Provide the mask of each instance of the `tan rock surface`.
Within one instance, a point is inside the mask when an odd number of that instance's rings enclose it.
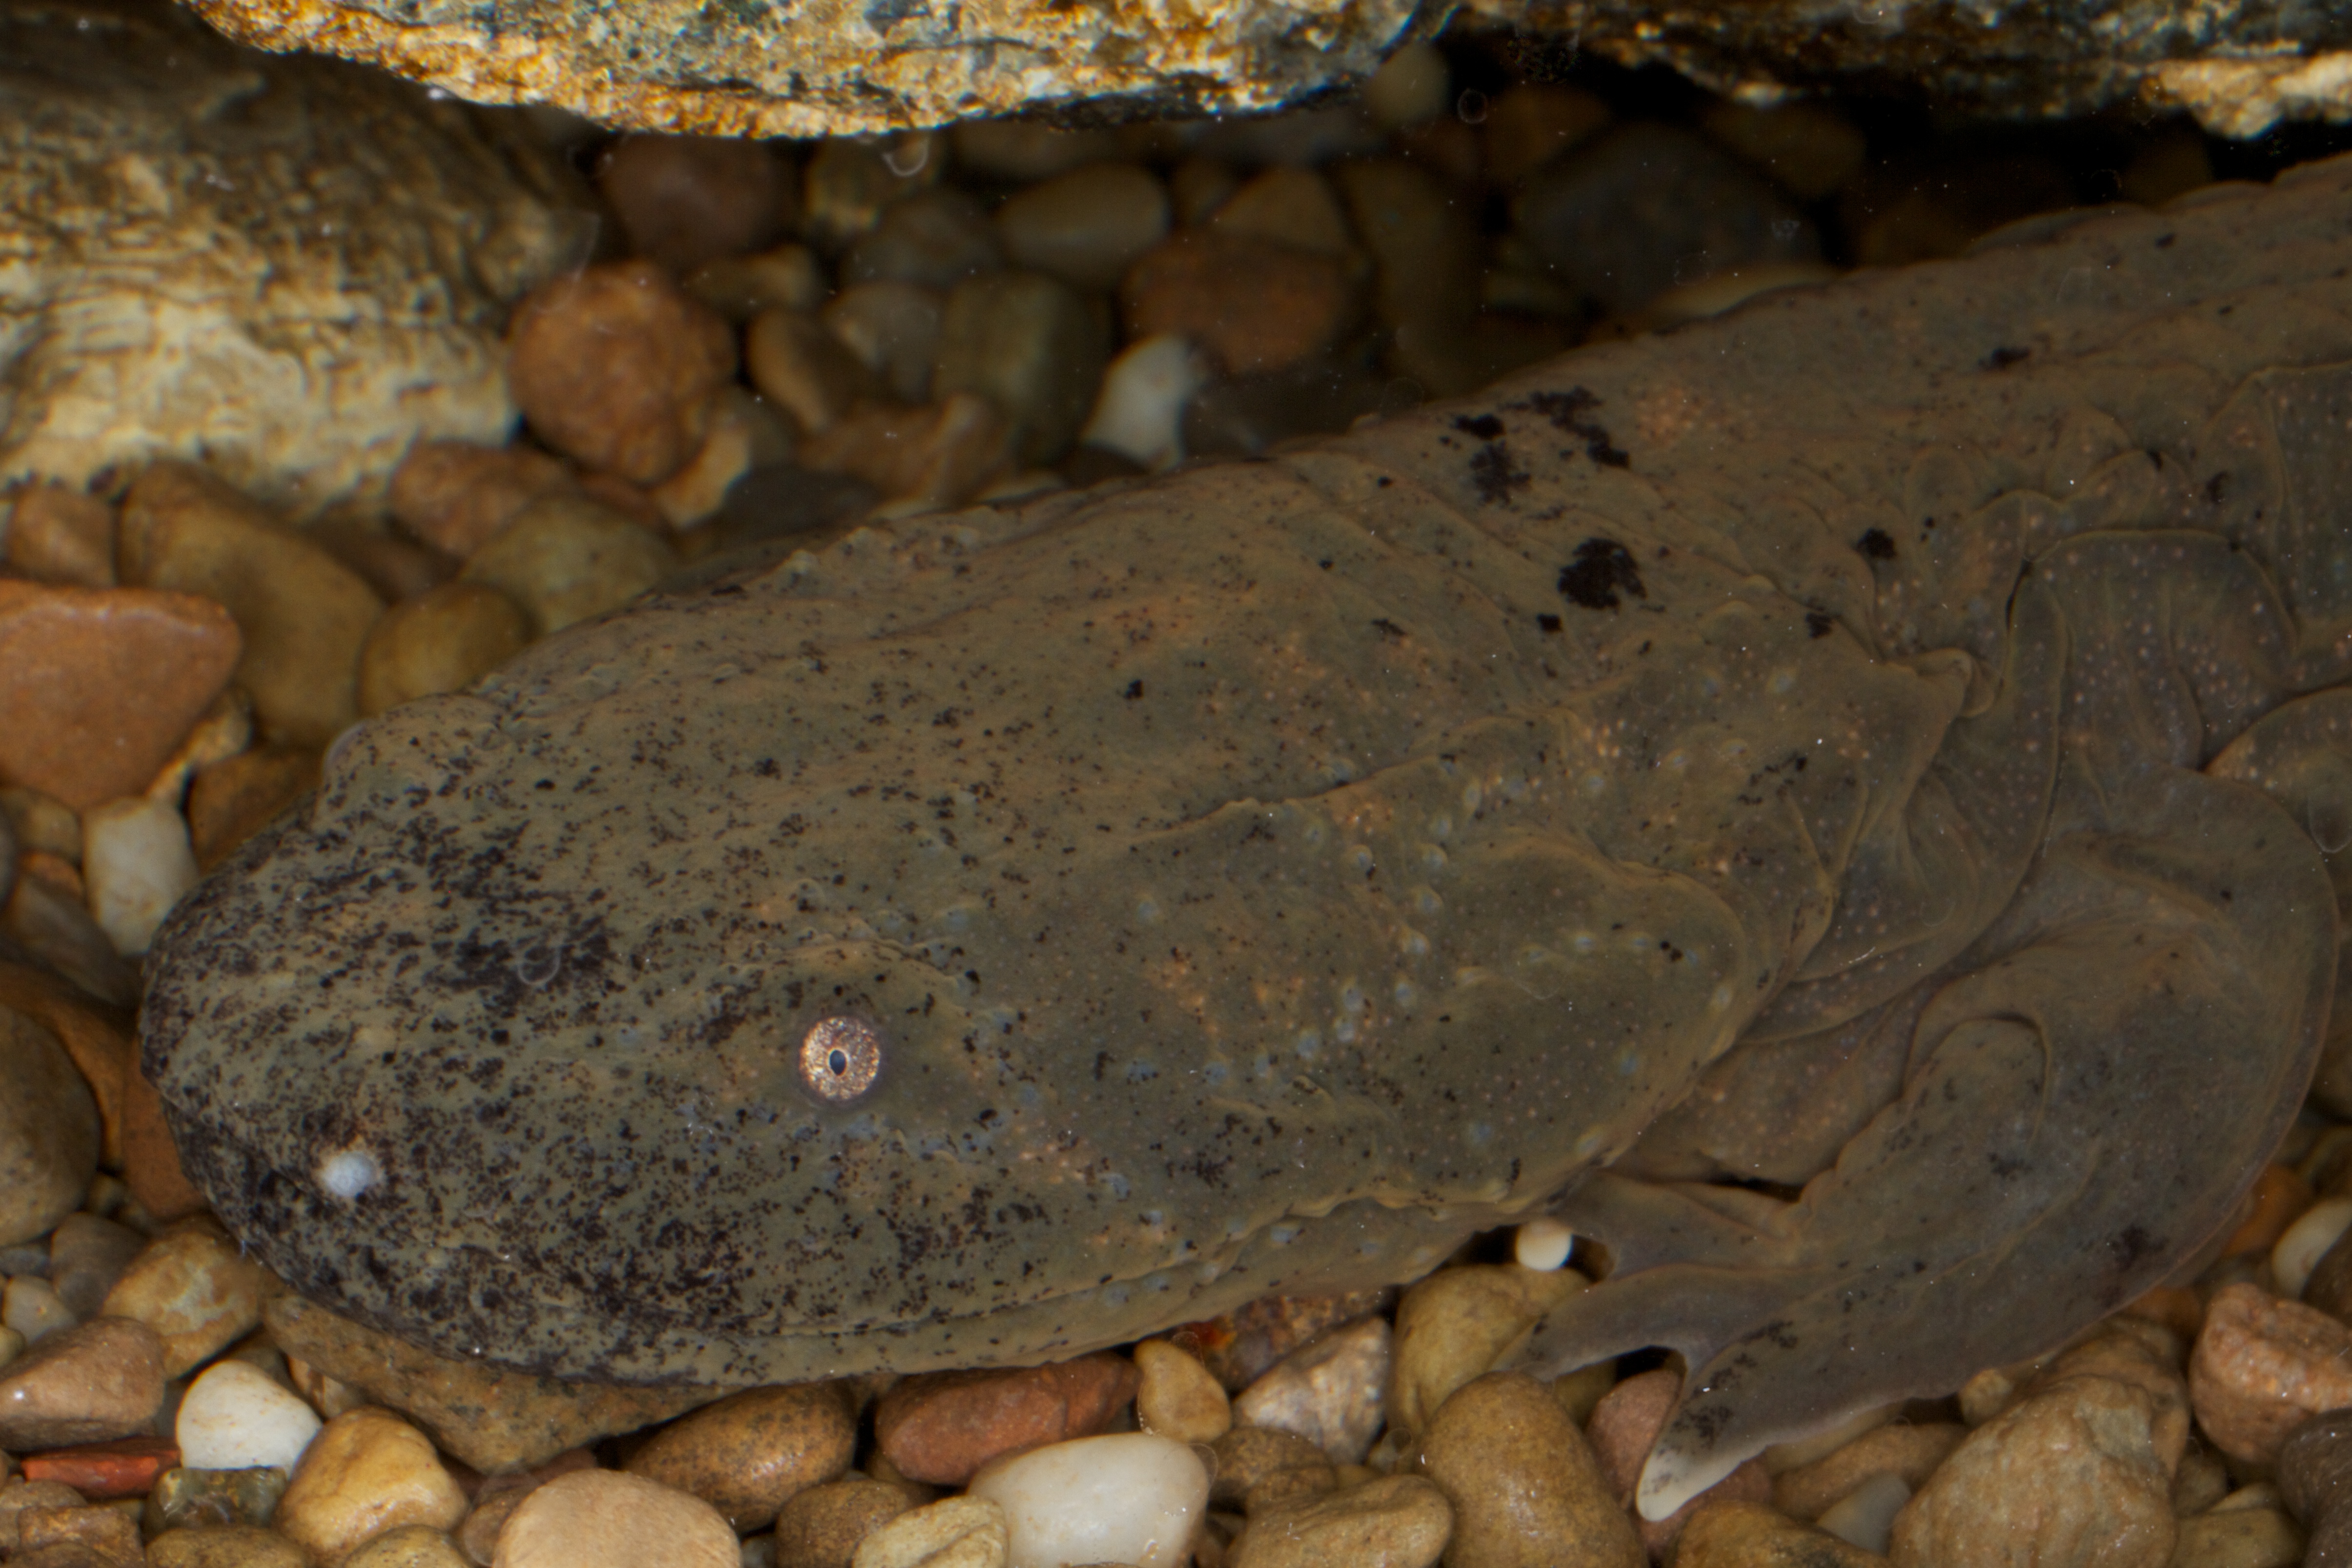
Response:
[[[35,476],[79,483],[107,466],[201,452],[235,483],[303,514],[341,495],[373,489],[417,436],[500,440],[513,416],[500,369],[498,331],[508,305],[544,277],[574,261],[589,230],[563,164],[517,131],[384,77],[312,58],[269,57],[229,46],[174,7],[136,0],[12,5],[0,19],[0,482]]]

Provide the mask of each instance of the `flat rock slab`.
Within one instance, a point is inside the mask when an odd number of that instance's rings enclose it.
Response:
[[[625,6],[556,0],[189,0],[229,35],[274,49],[313,49],[371,62],[479,101],[558,103],[614,126],[813,137],[933,125],[961,118],[1084,105],[1112,114],[1224,112],[1271,108],[1365,78],[1389,48],[1444,19],[1449,8],[1402,0],[1255,0],[1226,6],[1070,5],[1059,0],[826,0],[790,7],[755,0],[641,0]],[[1720,89],[1768,100],[1787,89],[1900,87],[1929,94],[1938,104],[2021,114],[2081,113],[2138,95],[2182,105],[2222,135],[2254,136],[2283,117],[2352,116],[2352,21],[2329,7],[2283,8],[2255,0],[2154,0],[2121,8],[2092,0],[2017,0],[1988,5],[1827,6],[1815,0],[1704,0],[1664,8],[1643,0],[1471,0],[1471,21],[1528,33],[1533,48],[1583,49],[1628,64],[1664,63]]]
[[[512,426],[499,336],[509,303],[582,253],[592,230],[564,165],[509,122],[334,60],[279,58],[232,46],[161,0],[30,1],[0,16],[0,485],[32,477],[81,483],[103,469],[167,455],[202,457],[239,489],[299,513],[379,485],[415,438],[436,437],[499,443]]]

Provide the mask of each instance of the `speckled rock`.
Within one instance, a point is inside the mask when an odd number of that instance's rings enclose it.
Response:
[[[775,1521],[776,1568],[849,1568],[859,1542],[880,1524],[920,1504],[923,1499],[910,1487],[870,1479],[851,1479],[814,1487],[795,1494],[783,1504]]]
[[[279,1348],[415,1419],[452,1456],[486,1473],[528,1468],[595,1437],[636,1429],[709,1402],[719,1390],[632,1388],[558,1382],[434,1355],[339,1317],[291,1295],[275,1298],[265,1310],[265,1321]]]
[[[144,1431],[164,1396],[163,1352],[160,1340],[142,1324],[121,1319],[100,1318],[49,1335],[0,1370],[0,1447],[20,1451],[110,1440]]]
[[[715,1510],[693,1496],[644,1478],[610,1470],[586,1469],[560,1477],[531,1493],[509,1518],[499,1539],[494,1568],[635,1568],[653,1561],[672,1568],[739,1568],[736,1537]]]
[[[920,1481],[959,1487],[998,1454],[1098,1433],[1114,1414],[1133,1396],[1139,1379],[1133,1363],[1118,1355],[1097,1354],[1037,1368],[929,1374],[905,1379],[884,1395],[875,1409],[876,1442],[900,1475]]]
[[[1648,1559],[1590,1445],[1544,1384],[1520,1373],[1483,1375],[1454,1392],[1435,1413],[1420,1442],[1420,1465],[1451,1503],[1455,1526],[1446,1559],[1451,1568],[1641,1568]]]
[[[242,644],[236,623],[218,603],[192,594],[137,589],[63,587],[0,579],[0,782],[31,786],[78,809],[144,790],[198,717],[219,697],[238,660]]]
[[[1334,1331],[1295,1352],[1257,1378],[1234,1402],[1234,1416],[1238,1423],[1291,1432],[1319,1447],[1335,1463],[1361,1464],[1382,1423],[1391,1358],[1391,1331],[1385,1319],[1371,1317]]]
[[[0,1245],[29,1240],[44,1234],[78,1205],[100,1158],[100,1129],[96,1103],[62,1047],[50,1032],[13,1008],[0,1005]]]
[[[1325,1564],[1346,1563],[1363,1568],[1429,1568],[1446,1551],[1454,1522],[1451,1506],[1438,1486],[1421,1477],[1394,1475],[1253,1518],[1227,1561],[1236,1568],[1321,1568]]]
[[[540,280],[577,259],[588,229],[576,184],[554,155],[504,125],[392,79],[311,58],[265,55],[231,47],[173,7],[134,0],[12,6],[0,23],[0,160],[15,175],[0,192],[0,252],[11,257],[0,310],[15,325],[0,355],[0,399],[12,406],[0,446],[0,483],[32,474],[75,482],[162,454],[200,455],[245,489],[300,514],[341,495],[374,490],[416,436],[497,440],[511,419],[496,333],[508,305]]]
[[[738,1533],[751,1533],[772,1525],[781,1505],[799,1491],[838,1477],[849,1467],[856,1438],[856,1415],[838,1384],[817,1384],[749,1390],[704,1406],[659,1431],[629,1457],[625,1470],[690,1493],[717,1508]]]
[[[444,1531],[454,1528],[466,1514],[466,1497],[423,1433],[388,1410],[362,1406],[327,1423],[305,1451],[278,1505],[274,1527],[315,1556],[332,1563],[386,1530],[420,1522]]]
[[[134,482],[124,502],[118,556],[126,582],[199,595],[225,604],[244,638],[235,679],[253,699],[256,718],[268,737],[286,744],[320,746],[356,719],[357,658],[361,645],[383,605],[374,592],[351,570],[206,468],[175,462],[152,465]]]
[[[2300,1303],[2280,1300],[2251,1284],[2233,1284],[2214,1296],[2189,1362],[2189,1386],[2200,1426],[2217,1448],[2242,1462],[2266,1466],[2294,1426],[2312,1415],[2352,1405],[2352,1331],[2336,1319]]]
[[[2173,1475],[2189,1435],[2188,1394],[2178,1370],[2179,1345],[2165,1329],[2120,1317],[2105,1331],[2063,1354],[2021,1400],[1970,1434],[1896,1517],[1891,1554],[1897,1564],[1960,1568],[2025,1561],[2095,1563],[2105,1568],[2163,1568],[2174,1546],[2176,1528],[2170,1496]]]

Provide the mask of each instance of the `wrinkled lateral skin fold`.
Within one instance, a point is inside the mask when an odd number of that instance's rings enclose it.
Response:
[[[1641,1490],[1660,1515],[1763,1445],[2045,1348],[2156,1284],[2218,1231],[2327,1058],[2351,752],[2352,584],[2352,162],[2176,205],[2040,221],[1958,260],[1767,297],[1717,321],[1574,355],[1455,404],[1260,462],[869,529],[789,559],[704,576],[538,645],[477,691],[393,711],[341,742],[316,800],[247,848],[174,913],[151,972],[143,1051],[193,1174],[236,1233],[307,1296],[426,1346],[567,1377],[733,1384],[1063,1357],[1283,1292],[1415,1279],[1475,1231],[1547,1211],[1610,1243],[1616,1271],[1545,1323],[1521,1360],[1559,1371],[1642,1344],[1677,1348],[1695,1370]],[[835,1105],[799,1075],[807,1030],[847,1016],[885,1042],[874,1087]]]

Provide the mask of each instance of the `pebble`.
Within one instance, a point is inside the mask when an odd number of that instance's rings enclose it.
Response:
[[[873,1412],[877,1446],[897,1471],[908,1479],[937,1485],[962,1486],[989,1460],[1005,1453],[1097,1433],[1134,1396],[1139,1379],[1133,1363],[1117,1355],[1098,1353],[1041,1367],[923,1374],[902,1380],[882,1396]]]
[[[247,751],[254,742],[255,733],[250,701],[240,689],[229,688],[205,712],[143,791],[150,798],[167,802],[177,808],[184,803],[189,783],[196,771]]]
[[[946,291],[971,278],[1003,268],[1005,258],[985,211],[974,197],[960,189],[936,188],[915,194],[887,206],[876,226],[850,247],[839,268],[845,286],[888,279]]]
[[[1167,187],[1156,174],[1134,163],[1105,162],[1089,164],[1015,192],[992,216],[1003,253],[1013,266],[1049,273],[1082,289],[1106,291],[1113,288],[1133,262],[1164,239],[1170,228],[1171,208]]]
[[[176,1445],[151,1435],[102,1443],[52,1449],[23,1458],[23,1472],[28,1480],[60,1483],[70,1487],[92,1502],[148,1495],[162,1475],[172,1472],[180,1460]]]
[[[175,805],[167,801],[136,797],[108,802],[83,813],[84,871],[89,911],[119,952],[127,957],[143,954],[172,906],[194,885],[200,877],[186,821]]]
[[[1305,1472],[1306,1480],[1286,1484],[1285,1489],[1304,1492],[1328,1491],[1338,1485],[1336,1469],[1319,1447],[1292,1434],[1264,1427],[1235,1426],[1210,1444],[1213,1458],[1211,1505],[1227,1511],[1244,1507],[1246,1499],[1271,1479],[1289,1472]]]
[[[226,1525],[268,1525],[288,1482],[288,1469],[272,1466],[233,1469],[170,1468],[161,1473],[148,1495],[143,1524],[151,1537],[170,1529]]]
[[[796,215],[796,170],[763,142],[743,138],[641,133],[620,136],[602,155],[595,174],[598,189],[613,210],[632,250],[681,275],[714,259],[758,250],[782,236]]]
[[[1484,166],[1488,177],[1497,185],[1512,185],[1599,132],[1612,118],[1607,103],[1591,92],[1562,83],[1526,82],[1514,85],[1494,98],[1480,129]]]
[[[974,278],[953,289],[943,307],[932,379],[934,393],[943,397],[961,392],[984,396],[1008,418],[1015,463],[1038,466],[1058,457],[1074,441],[1093,403],[1109,357],[1111,332],[1108,313],[1099,301],[1042,272],[1014,270]]]
[[[1621,1507],[1633,1504],[1642,1472],[1658,1436],[1682,1398],[1681,1374],[1659,1368],[1618,1382],[1596,1405],[1585,1429],[1607,1487]],[[1634,1517],[1632,1527],[1646,1553],[1662,1558],[1668,1556],[1683,1528],[1697,1510],[1723,1500],[1766,1502],[1771,1498],[1770,1478],[1761,1463],[1751,1458],[1661,1521]]]
[[[1185,409],[1181,426],[1184,447],[1190,456],[1255,457],[1287,440],[1314,434],[1340,432],[1365,415],[1399,413],[1418,404],[1427,393],[1417,382],[1378,374],[1363,363],[1317,357],[1273,373],[1237,377],[1211,384],[1196,394]]]
[[[1187,1443],[1213,1443],[1232,1428],[1232,1410],[1227,1394],[1195,1356],[1170,1341],[1154,1339],[1138,1343],[1133,1352],[1139,1380],[1134,1404],[1140,1429]]]
[[[2270,1256],[2272,1274],[2279,1293],[2291,1300],[2300,1297],[2318,1263],[2352,1226],[2352,1195],[2322,1198],[2291,1223],[2282,1233]]]
[[[2295,1568],[2308,1561],[2316,1568],[2326,1568],[2332,1559],[2321,1555],[2306,1559],[2307,1534],[2283,1509],[2261,1506],[2230,1506],[2226,1504],[2202,1516],[2179,1521],[2173,1553],[2163,1568]]]
[[[101,1318],[48,1334],[0,1371],[0,1449],[21,1451],[109,1441],[145,1433],[164,1398],[163,1350],[160,1340],[142,1324],[121,1319]]]
[[[392,605],[373,628],[360,656],[358,709],[364,718],[425,696],[462,690],[522,649],[530,639],[531,621],[521,606],[501,591],[485,583],[457,580]]]
[[[1079,1438],[995,1460],[972,1479],[968,1495],[992,1500],[1004,1511],[1011,1568],[1062,1568],[1066,1564],[1121,1563],[1135,1568],[1180,1568],[1189,1561],[1192,1541],[1205,1511],[1210,1478],[1200,1458],[1185,1441],[1140,1432]]]
[[[454,1458],[485,1474],[530,1468],[587,1442],[669,1419],[709,1400],[709,1390],[568,1384],[434,1354],[335,1315],[290,1293],[272,1298],[265,1307],[265,1323],[274,1342],[291,1358],[414,1418]]]
[[[1360,313],[1359,291],[1344,261],[1268,243],[1196,229],[1181,232],[1138,260],[1122,281],[1118,299],[1124,330],[1130,342],[1162,333],[1182,334],[1200,344],[1228,372],[1242,374],[1280,370],[1329,351],[1353,325]]]
[[[109,1568],[143,1568],[145,1557],[136,1516],[109,1505],[26,1509],[18,1513],[19,1540],[16,1562],[30,1560],[44,1548],[69,1544],[86,1549]]]
[[[1969,1435],[1895,1518],[1891,1554],[1900,1563],[2096,1562],[2164,1568],[2176,1532],[2170,1488],[2190,1431],[2188,1394],[2177,1368],[2178,1342],[2163,1328],[2117,1317],[2104,1331],[2062,1355],[2017,1403]]]
[[[793,420],[803,433],[815,434],[833,426],[860,400],[873,396],[879,389],[877,378],[866,361],[822,321],[805,313],[779,308],[765,311],[751,321],[746,334],[745,356],[750,378],[764,397]],[[868,288],[889,288],[893,285],[877,284]]]
[[[467,561],[459,581],[482,584],[503,593],[529,616],[537,634],[543,636],[617,607],[654,585],[677,567],[676,554],[661,538],[612,509],[583,495],[556,493],[530,504],[508,527]]]
[[[1339,261],[1354,272],[1367,264],[1337,191],[1321,171],[1296,166],[1279,166],[1261,172],[1223,201],[1207,221],[1212,231],[1230,237],[1271,243]]]
[[[656,484],[683,466],[703,445],[717,394],[737,370],[733,335],[722,317],[684,291],[653,262],[635,260],[602,264],[541,286],[518,306],[509,331],[509,376],[514,397],[533,430],[552,447],[583,464],[641,485]]]
[[[1009,1554],[1009,1528],[1003,1509],[992,1500],[957,1496],[897,1515],[868,1533],[857,1546],[852,1558],[853,1568],[1005,1568]]]
[[[244,639],[234,679],[251,698],[264,736],[281,745],[322,746],[356,718],[357,653],[383,603],[364,581],[322,549],[279,522],[204,468],[177,462],[152,465],[133,482],[123,505],[119,558],[127,582],[202,595],[226,605]]]
[[[1951,1422],[1916,1425],[1886,1425],[1866,1433],[1814,1460],[1780,1471],[1773,1477],[1770,1502],[1783,1512],[1801,1520],[1814,1520],[1859,1486],[1879,1475],[1893,1475],[1915,1491],[1968,1436],[1968,1428]]]
[[[1348,1563],[1352,1568],[1431,1568],[1445,1552],[1454,1526],[1453,1510],[1437,1485],[1419,1476],[1391,1476],[1253,1518],[1227,1561],[1231,1568],[1325,1568],[1325,1564]]]
[[[804,311],[819,309],[833,289],[824,266],[810,248],[794,242],[753,255],[721,258],[695,269],[683,282],[685,289],[736,326],[747,323],[763,310],[779,308]]]
[[[1667,289],[1722,272],[1769,263],[1819,259],[1819,245],[1811,224],[1794,204],[1753,172],[1691,132],[1660,122],[1622,126],[1530,177],[1514,203],[1514,223],[1558,278],[1607,310],[1628,313]]]
[[[92,996],[124,1008],[134,1005],[140,991],[137,972],[126,964],[84,906],[82,900],[38,875],[18,877],[5,906],[0,906],[0,935],[5,935]],[[5,1205],[0,1205],[0,1226],[5,1224]]]
[[[1393,328],[1412,321],[1459,321],[1475,311],[1481,251],[1475,207],[1429,171],[1402,158],[1351,161],[1339,166],[1336,174],[1355,230],[1374,260],[1375,280],[1372,300],[1376,318]]]
[[[892,1482],[859,1478],[822,1484],[794,1494],[780,1509],[774,1529],[776,1568],[849,1568],[857,1545],[878,1525],[919,1505],[922,1500],[911,1488]]]
[[[223,693],[243,646],[236,625],[220,605],[193,594],[131,588],[73,587],[0,579],[0,779],[39,791],[76,809],[143,791],[198,718]]]
[[[979,175],[998,181],[1025,183],[1048,179],[1087,163],[1116,157],[1121,149],[1117,136],[1106,129],[1070,130],[1024,119],[993,119],[959,121],[950,132],[956,165]]]
[[[1371,1316],[1331,1332],[1292,1353],[1255,1380],[1233,1401],[1236,1423],[1288,1431],[1318,1446],[1335,1464],[1361,1464],[1382,1423],[1391,1358],[1391,1331],[1385,1319]]]
[[[86,1212],[68,1215],[51,1234],[48,1279],[68,1310],[80,1319],[97,1315],[110,1289],[138,1254],[147,1246],[147,1237],[126,1226]],[[167,1363],[167,1376],[175,1374]]]
[[[2272,1251],[2292,1225],[2313,1205],[2315,1195],[2310,1184],[2291,1166],[2274,1163],[2263,1165],[2248,1197],[2248,1212],[2222,1245],[2223,1258]]]
[[[2308,1415],[2352,1405],[2352,1332],[2343,1322],[2309,1306],[2278,1300],[2253,1285],[2229,1285],[2212,1299],[2190,1360],[2189,1385],[2200,1426],[2215,1447],[2242,1464],[2268,1465],[2290,1431]]]
[[[1455,1390],[1489,1371],[1526,1338],[1546,1311],[1587,1287],[1585,1277],[1570,1270],[1537,1271],[1513,1265],[1468,1265],[1438,1271],[1408,1289],[1397,1308],[1388,1408],[1389,1421],[1408,1432],[1419,1432]]]
[[[862,408],[806,444],[801,457],[810,467],[824,472],[846,474],[870,486],[889,502],[933,507],[961,503],[1011,467],[1010,430],[1004,417],[987,398],[968,393],[950,395],[939,402],[910,409],[875,405]]]
[[[1185,1325],[1177,1337],[1200,1356],[1204,1365],[1229,1392],[1237,1392],[1290,1353],[1335,1328],[1373,1313],[1386,1314],[1397,1299],[1393,1287],[1328,1295],[1262,1297],[1218,1318]]]
[[[2065,170],[2053,159],[2031,153],[1988,156],[1982,150],[1932,149],[1880,160],[1843,191],[1841,205],[1854,261],[1863,267],[1895,266],[1958,254],[1981,236],[2023,217],[2074,206],[2079,199]]]
[[[1407,44],[1392,52],[1365,82],[1363,92],[1364,108],[1376,124],[1390,132],[1415,124],[1447,111],[1454,104],[1451,71],[1444,54],[1432,44],[1418,42]]]
[[[718,513],[733,484],[756,467],[788,460],[795,444],[790,422],[770,403],[741,386],[730,385],[722,390],[717,401],[710,430],[700,451],[685,467],[648,492],[658,514],[673,530],[683,531],[701,525]]]
[[[56,483],[32,484],[17,493],[0,521],[0,556],[12,569],[37,582],[95,588],[114,586],[114,514],[106,503],[79,489]]]
[[[43,1236],[77,1207],[97,1166],[100,1147],[100,1125],[96,1102],[56,1036],[14,1007],[0,1005],[0,1246]]]
[[[342,1414],[320,1428],[304,1451],[277,1510],[275,1527],[314,1556],[332,1563],[387,1529],[415,1523],[453,1530],[467,1512],[467,1499],[424,1433],[390,1411],[371,1405]]]
[[[1821,1513],[1815,1523],[1827,1533],[1870,1552],[1885,1553],[1890,1546],[1895,1518],[1914,1494],[1914,1488],[1900,1476],[1882,1472],[1867,1479]]]
[[[585,1447],[567,1450],[538,1467],[488,1478],[474,1492],[471,1507],[455,1536],[459,1552],[470,1563],[488,1565],[495,1558],[498,1538],[509,1518],[534,1490],[560,1476],[597,1468],[593,1454]]]
[[[554,1479],[530,1493],[509,1518],[498,1539],[494,1568],[640,1568],[654,1563],[667,1568],[739,1568],[740,1555],[735,1534],[709,1503],[643,1477],[611,1470],[582,1469]]]
[[[1524,1374],[1504,1373],[1483,1375],[1455,1391],[1435,1413],[1420,1442],[1420,1468],[1444,1493],[1453,1510],[1454,1536],[1445,1554],[1450,1568],[1502,1568],[1549,1563],[1582,1568],[1643,1568],[1648,1558],[1593,1450],[1543,1383]]]
[[[837,1383],[755,1388],[704,1405],[655,1434],[626,1460],[626,1470],[690,1493],[717,1508],[737,1532],[747,1534],[772,1525],[781,1505],[798,1491],[837,1478],[849,1468],[856,1434],[856,1416]]]
[[[19,1276],[9,1279],[0,1292],[0,1316],[7,1328],[27,1344],[35,1343],[77,1324],[77,1317],[45,1279],[30,1276]]]
[[[1731,153],[1769,175],[1784,190],[1804,203],[1819,202],[1837,193],[1862,171],[1868,154],[1867,138],[1838,110],[1821,103],[1797,100],[1762,108],[1727,100],[1708,104],[1698,119],[1706,133]]]
[[[453,441],[420,441],[412,446],[392,475],[386,502],[394,519],[417,538],[460,561],[488,542],[530,501],[571,485],[571,475],[561,461],[535,448],[518,445],[490,447]]]
[[[249,1363],[232,1359],[219,1362],[194,1380],[181,1402],[173,1428],[186,1466],[194,1470],[236,1471],[268,1466],[291,1473],[322,1427],[319,1415],[296,1394]]]
[[[821,143],[803,170],[802,236],[823,254],[836,255],[877,226],[888,204],[936,182],[943,163],[924,144],[919,163],[913,147],[902,146],[889,150],[898,158],[898,169],[872,144],[835,138]]]
[[[1886,1568],[1886,1559],[1754,1502],[1720,1502],[1694,1515],[1678,1539],[1674,1568]],[[1931,1568],[1924,1562],[1906,1568]]]
[[[453,575],[459,563],[454,555],[393,530],[382,517],[336,516],[307,525],[306,535],[362,579],[386,603],[394,603],[425,592]]]
[[[20,1543],[18,1521],[26,1510],[79,1507],[88,1500],[69,1486],[60,1482],[28,1481],[19,1477],[0,1479],[0,1559],[14,1554]]]
[[[316,750],[265,748],[248,752],[200,771],[192,783],[186,809],[191,840],[200,871],[209,871],[242,842],[318,784],[321,757]]]
[[[2335,1410],[2302,1422],[2282,1445],[2275,1460],[2279,1489],[2285,1505],[2307,1530],[2310,1563],[2336,1568],[2352,1560],[2352,1410]],[[5,1545],[5,1525],[0,1525],[0,1545]]]
[[[228,1524],[172,1530],[148,1543],[147,1568],[312,1568],[302,1549],[277,1531],[250,1525]]]
[[[1165,335],[1142,339],[1119,353],[1104,372],[1095,405],[1080,435],[1085,445],[1115,452],[1147,470],[1167,469],[1184,457],[1181,429],[1184,411],[1192,397],[1209,379],[1209,369],[1200,353],[1183,337]]]
[[[468,1561],[446,1532],[423,1524],[404,1525],[377,1535],[342,1560],[338,1568],[472,1568]]]
[[[848,287],[823,308],[821,318],[827,329],[866,365],[890,396],[909,405],[928,401],[945,298],[940,291],[903,282],[877,281]]]

